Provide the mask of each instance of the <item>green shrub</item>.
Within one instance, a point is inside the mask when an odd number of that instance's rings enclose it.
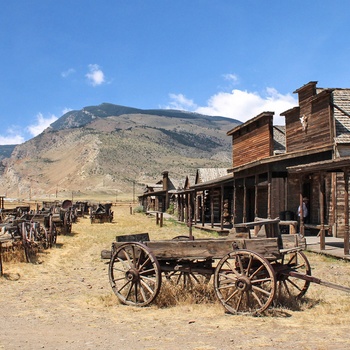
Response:
[[[134,213],[144,213],[144,208],[141,204],[140,206],[135,207],[133,210]]]

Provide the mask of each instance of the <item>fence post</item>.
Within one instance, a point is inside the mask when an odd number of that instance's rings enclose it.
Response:
[[[161,211],[160,216],[160,227],[163,227],[163,214]]]

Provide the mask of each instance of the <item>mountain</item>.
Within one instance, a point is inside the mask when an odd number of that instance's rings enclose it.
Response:
[[[10,157],[16,145],[0,145],[0,161],[5,158],[6,158]]]
[[[8,196],[33,197],[65,192],[69,195],[73,192],[87,193],[131,193],[135,188],[140,194],[144,185],[159,179],[162,171],[167,170],[171,179],[178,179],[183,184],[186,176],[194,174],[198,167],[231,167],[231,139],[225,133],[238,125],[239,121],[218,116],[214,117],[177,110],[145,110],[105,103],[97,106],[86,107],[80,110],[67,112],[42,133],[29,141],[15,147],[10,156],[9,151],[0,168],[0,193],[4,193]]]

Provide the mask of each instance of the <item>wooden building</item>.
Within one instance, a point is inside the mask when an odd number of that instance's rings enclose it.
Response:
[[[294,92],[298,95],[298,106],[284,112],[285,126],[273,126],[273,112],[265,112],[227,132],[228,136],[232,138],[232,166],[228,171],[227,177],[220,177],[192,185],[186,189],[187,203],[187,216],[194,221],[223,223],[228,210],[231,224],[253,221],[256,217],[265,218],[272,218],[280,217],[298,220],[298,208],[302,203],[304,197],[309,198],[308,217],[300,220],[300,232],[304,234],[310,232],[320,234],[322,248],[326,234],[344,238],[344,253],[349,254],[349,205],[348,196],[350,160],[350,89],[326,88],[317,88],[317,82],[313,81],[306,84]],[[204,215],[203,208],[209,208],[203,205],[203,200],[209,193],[211,198],[208,214]],[[214,192],[218,198],[214,201]]]
[[[209,222],[212,228],[217,224],[223,229],[223,226],[231,225],[231,216],[232,182],[232,174],[229,175],[226,168],[198,168],[194,179],[194,183],[190,184],[187,180],[183,190],[178,191],[178,220],[189,222],[196,224],[200,222],[202,226]]]
[[[162,173],[162,179],[156,183],[152,184],[146,185],[143,195],[139,196],[138,198],[140,205],[142,205],[145,211],[155,211],[164,212],[168,210],[171,203],[175,202],[175,199],[177,190],[176,181],[169,178],[169,174],[167,170]]]

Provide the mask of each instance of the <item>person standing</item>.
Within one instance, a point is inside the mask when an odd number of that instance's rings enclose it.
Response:
[[[309,201],[307,197],[305,197],[303,198],[302,207],[302,211],[300,205],[298,208],[298,220],[300,225],[300,221],[301,211],[303,216],[303,221],[304,223],[308,223],[309,213],[308,207],[308,203]]]

